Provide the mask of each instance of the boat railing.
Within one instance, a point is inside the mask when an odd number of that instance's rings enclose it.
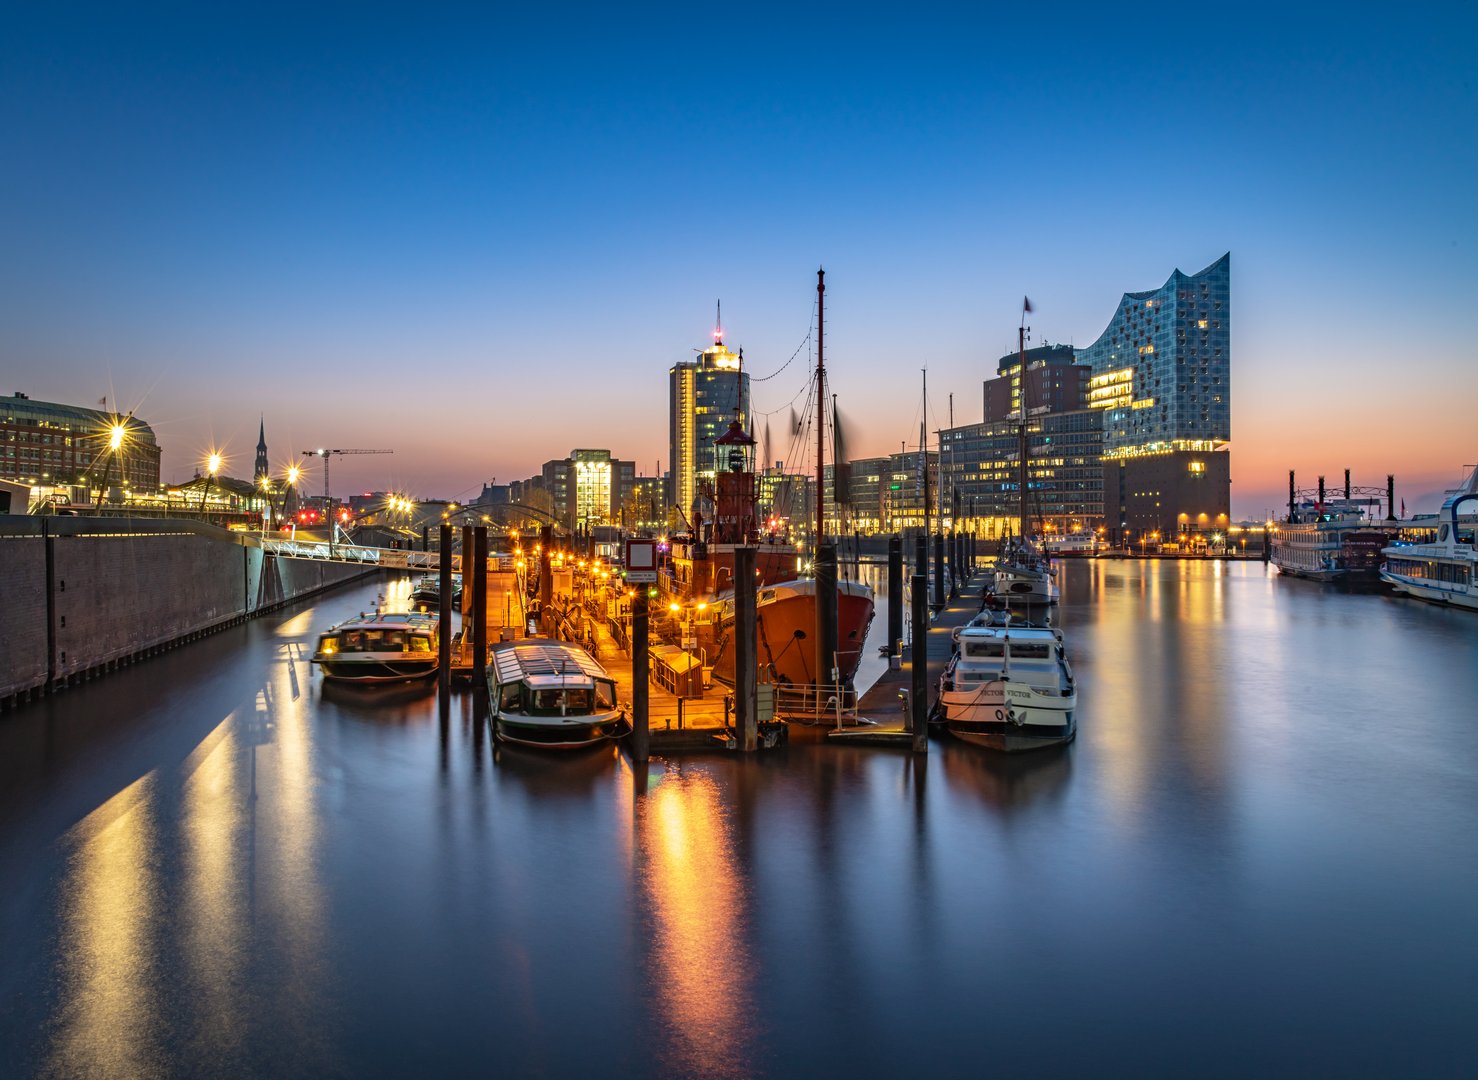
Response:
[[[821,722],[835,722],[839,718],[844,723],[857,717],[858,694],[855,689],[828,684],[777,684],[775,688],[775,713],[788,719]]]

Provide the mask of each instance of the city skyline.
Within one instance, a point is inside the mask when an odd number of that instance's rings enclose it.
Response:
[[[213,448],[248,476],[261,415],[275,469],[313,447],[390,446],[395,456],[333,463],[335,493],[370,487],[449,497],[531,475],[573,446],[604,446],[648,475],[666,458],[666,372],[709,343],[714,299],[724,300],[727,344],[744,348],[757,414],[784,411],[805,380],[803,353],[772,379],[808,336],[816,265],[827,267],[827,363],[859,457],[889,453],[918,438],[920,368],[929,367],[931,428],[979,421],[981,385],[1013,344],[1022,294],[1032,297],[1033,341],[1090,345],[1109,323],[1121,293],[1157,289],[1175,268],[1192,274],[1230,250],[1235,258],[1231,452],[1233,516],[1256,517],[1283,504],[1288,469],[1378,484],[1393,472],[1410,509],[1455,482],[1474,455],[1468,418],[1478,241],[1467,185],[1475,154],[1474,88],[1461,77],[1472,12],[1395,23],[1347,12],[1333,33],[1313,14],[1279,13],[1277,36],[1257,9],[1143,24],[1083,13],[1041,49],[948,63],[939,24],[910,29],[787,14],[783,41],[766,20],[583,22],[580,34],[557,36],[550,25],[439,18],[409,29],[371,10],[350,27],[312,16],[292,28],[209,15],[149,21],[102,10],[80,30],[41,10],[18,18],[0,108],[17,163],[0,181],[0,221],[11,240],[0,297],[2,393],[135,409],[155,427],[167,480],[185,480]],[[1019,13],[950,23],[948,33],[1032,42],[1041,30]],[[702,44],[748,59],[746,74],[721,78]],[[816,62],[811,34],[839,44]]]

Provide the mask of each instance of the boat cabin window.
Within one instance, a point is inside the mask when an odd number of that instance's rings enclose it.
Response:
[[[415,653],[427,653],[431,652],[431,642],[429,637],[422,635],[416,634],[410,636],[408,651]]]
[[[396,630],[392,630],[383,632],[383,643],[385,651],[392,651],[403,650],[404,642],[404,632]]]
[[[1049,657],[1051,652],[1050,646],[1044,643],[1011,643],[1011,656],[1015,659],[1044,659]]]
[[[533,706],[529,711],[535,715],[553,715],[582,714],[590,712],[592,708],[592,690],[588,688],[561,688],[557,689],[537,690],[533,691]]]
[[[616,689],[613,681],[599,680],[596,684],[596,708],[604,710],[614,709],[616,705]]]
[[[514,683],[500,686],[498,707],[501,712],[516,712],[522,708],[522,684]]]
[[[967,641],[965,645],[965,656],[970,657],[1004,657],[1004,645],[999,641],[982,641],[984,642]]]
[[[366,652],[381,651],[384,647],[382,639],[382,632],[378,630],[351,630],[343,633],[341,640],[341,652]]]

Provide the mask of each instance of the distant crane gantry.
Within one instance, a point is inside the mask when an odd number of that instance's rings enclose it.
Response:
[[[302,451],[302,455],[322,458],[323,462],[324,485],[323,493],[326,504],[330,499],[329,472],[330,455],[392,454],[394,450],[386,449],[320,449]]]

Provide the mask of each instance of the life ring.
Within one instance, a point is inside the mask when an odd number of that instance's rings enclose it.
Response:
[[[995,711],[995,719],[998,723],[1005,719],[1005,714],[1003,710],[998,707]]]

